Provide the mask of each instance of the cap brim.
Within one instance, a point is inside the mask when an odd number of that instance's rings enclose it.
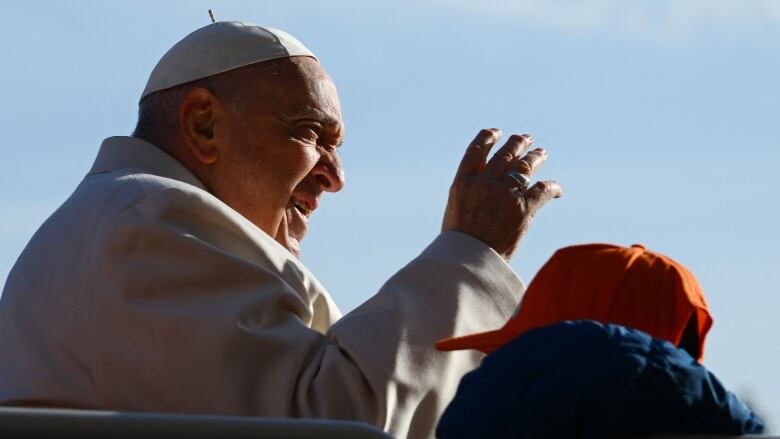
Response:
[[[508,341],[502,330],[497,330],[440,340],[435,345],[436,349],[440,351],[448,351],[470,349],[475,349],[488,354],[493,352],[502,346]]]

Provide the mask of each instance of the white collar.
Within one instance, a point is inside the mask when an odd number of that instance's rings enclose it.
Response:
[[[140,170],[150,174],[173,179],[190,184],[204,190],[207,190],[200,180],[180,162],[159,148],[144,140],[137,138],[125,136],[116,136],[107,138],[103,141],[94,163],[88,175],[101,173],[130,168]]]

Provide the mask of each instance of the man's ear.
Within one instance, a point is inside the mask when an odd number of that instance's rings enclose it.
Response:
[[[215,135],[215,125],[222,122],[222,106],[217,97],[206,88],[198,87],[188,92],[184,97],[179,107],[179,122],[180,132],[186,148],[198,162],[204,165],[210,165],[216,163],[220,156],[220,143]]]

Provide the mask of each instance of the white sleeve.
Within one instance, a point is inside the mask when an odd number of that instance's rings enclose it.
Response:
[[[376,395],[376,403],[381,407],[374,422],[400,437],[432,437],[438,418],[454,395],[461,377],[477,366],[483,355],[475,351],[437,352],[434,348],[435,342],[442,338],[495,329],[503,325],[514,310],[525,288],[517,276],[500,256],[482,242],[462,233],[450,232],[441,235],[418,257],[392,277],[375,296],[336,323],[329,333],[333,346],[351,358]]]
[[[114,217],[110,226],[97,230],[92,262],[95,272],[89,307],[91,364],[98,396],[104,408],[143,411],[235,414],[281,417],[324,417],[362,420],[379,426],[400,437],[431,437],[438,417],[454,393],[461,375],[476,366],[481,356],[472,352],[438,353],[432,345],[440,338],[500,327],[513,311],[525,287],[500,256],[479,241],[460,233],[446,233],[437,238],[422,254],[390,279],[377,295],[324,331],[337,314],[326,292],[298,261],[279,249],[271,239],[253,230],[206,194],[170,189],[149,194],[144,200]]]

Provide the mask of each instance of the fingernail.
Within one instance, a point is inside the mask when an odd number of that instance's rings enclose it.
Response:
[[[553,198],[561,198],[563,195],[563,190],[561,186],[560,185],[557,180],[553,182],[557,185],[558,185],[559,191],[559,193]]]

